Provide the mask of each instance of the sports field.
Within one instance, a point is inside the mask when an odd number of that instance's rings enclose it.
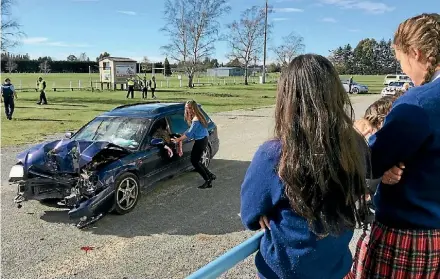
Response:
[[[13,120],[9,121],[5,118],[2,105],[1,126],[1,146],[8,146],[41,141],[46,136],[76,130],[97,115],[115,107],[119,105],[143,101],[140,92],[135,92],[135,99],[126,99],[126,91],[92,91],[86,88],[90,84],[89,80],[99,80],[98,74],[92,74],[90,79],[88,74],[48,74],[43,76],[47,83],[47,96],[49,105],[45,106],[36,105],[40,93],[34,91],[18,92],[18,98]],[[168,83],[169,87],[166,87],[166,79],[161,75],[156,75],[158,88],[156,94],[159,101],[182,101],[193,99],[202,104],[208,113],[246,108],[254,108],[273,105],[275,100],[276,82],[276,75],[268,78],[269,83],[264,85],[258,84],[258,77],[253,78],[255,82],[247,86],[242,85],[242,77],[231,77],[224,79],[215,79],[212,85],[205,85],[192,89],[185,87],[187,81],[183,76],[182,88],[177,77],[170,77]],[[41,74],[2,74],[3,78],[9,76],[13,84],[18,88],[35,88],[36,79]],[[370,89],[370,93],[379,93],[382,88],[383,76],[354,76],[354,80],[359,83],[366,84]],[[52,91],[54,83],[57,88],[69,88],[71,83],[76,90],[72,91],[68,89]],[[213,80],[207,77],[195,78],[195,82],[208,82]],[[77,90],[79,81],[84,88]],[[147,101],[151,99],[151,93],[149,93]]]

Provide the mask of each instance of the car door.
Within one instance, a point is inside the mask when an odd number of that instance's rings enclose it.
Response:
[[[189,127],[187,123],[184,118],[184,110],[174,112],[168,116],[168,121],[171,134],[178,134],[183,135],[184,133]],[[194,144],[194,141],[190,139],[185,139],[182,143],[183,154],[179,161],[179,168],[183,168],[187,167],[191,164],[190,159],[192,148]]]
[[[166,121],[166,118],[159,118],[152,124],[151,128],[145,138],[142,147],[143,151],[142,152],[143,156],[140,158],[141,162],[140,171],[143,178],[144,185],[149,185],[155,182],[173,174],[173,165],[176,161],[178,156],[175,155],[171,158],[168,157],[168,153],[163,147],[153,146],[151,144],[152,136],[156,130],[156,124],[163,120]]]

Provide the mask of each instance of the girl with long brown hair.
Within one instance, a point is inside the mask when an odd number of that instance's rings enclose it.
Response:
[[[402,70],[412,79],[416,87],[411,88],[396,100],[382,127],[369,140],[373,177],[383,176],[382,182],[378,186],[374,199],[376,209],[375,218],[369,237],[363,236],[359,241],[352,272],[346,278],[440,278],[440,15],[436,13],[419,15],[408,19],[401,23],[395,33],[393,42],[397,60],[401,63]],[[405,166],[403,170],[392,166]]]
[[[191,154],[191,162],[195,169],[202,177],[205,181],[203,185],[202,185],[197,188],[203,189],[212,187],[212,181],[216,179],[216,177],[207,167],[202,164],[201,160],[203,153],[208,146],[208,131],[207,129],[208,125],[207,120],[199,108],[198,104],[192,100],[186,102],[184,116],[186,121],[190,127],[181,137],[171,140],[176,143],[180,143],[186,139],[195,139]]]
[[[263,144],[257,151],[246,173],[241,190],[241,217],[245,226],[252,230],[258,230],[262,226],[268,226],[255,259],[260,278],[298,278],[302,279],[315,278],[338,279],[343,278],[349,271],[353,260],[348,246],[356,226],[361,226],[361,218],[367,213],[366,197],[366,155],[359,151],[368,149],[366,143],[353,127],[354,115],[350,100],[343,87],[337,72],[331,63],[323,56],[309,54],[296,57],[283,72],[279,81],[275,117],[275,138]]]

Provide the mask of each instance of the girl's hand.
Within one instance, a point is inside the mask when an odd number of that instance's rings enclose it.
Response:
[[[173,156],[173,152],[171,148],[165,145],[165,148],[168,152],[168,156],[171,158]]]
[[[261,229],[262,230],[264,230],[269,229],[270,231],[270,224],[268,218],[265,216],[261,216],[259,222]]]
[[[396,184],[400,181],[403,174],[403,170],[405,167],[406,166],[402,163],[398,163],[400,164],[397,166],[392,167],[392,168],[385,172],[382,178],[382,183],[390,185],[392,185]]]
[[[176,143],[180,142],[179,141],[179,139],[177,138],[173,138],[172,137],[171,142]]]

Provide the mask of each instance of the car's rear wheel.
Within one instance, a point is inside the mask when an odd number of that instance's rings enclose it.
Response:
[[[208,144],[202,154],[201,161],[201,162],[205,167],[209,167],[211,160],[211,150],[209,145]]]
[[[139,199],[140,193],[140,188],[139,181],[137,176],[131,173],[124,173],[117,179],[116,183],[116,187],[114,201],[114,212],[121,215],[125,214],[133,210],[137,203]]]

